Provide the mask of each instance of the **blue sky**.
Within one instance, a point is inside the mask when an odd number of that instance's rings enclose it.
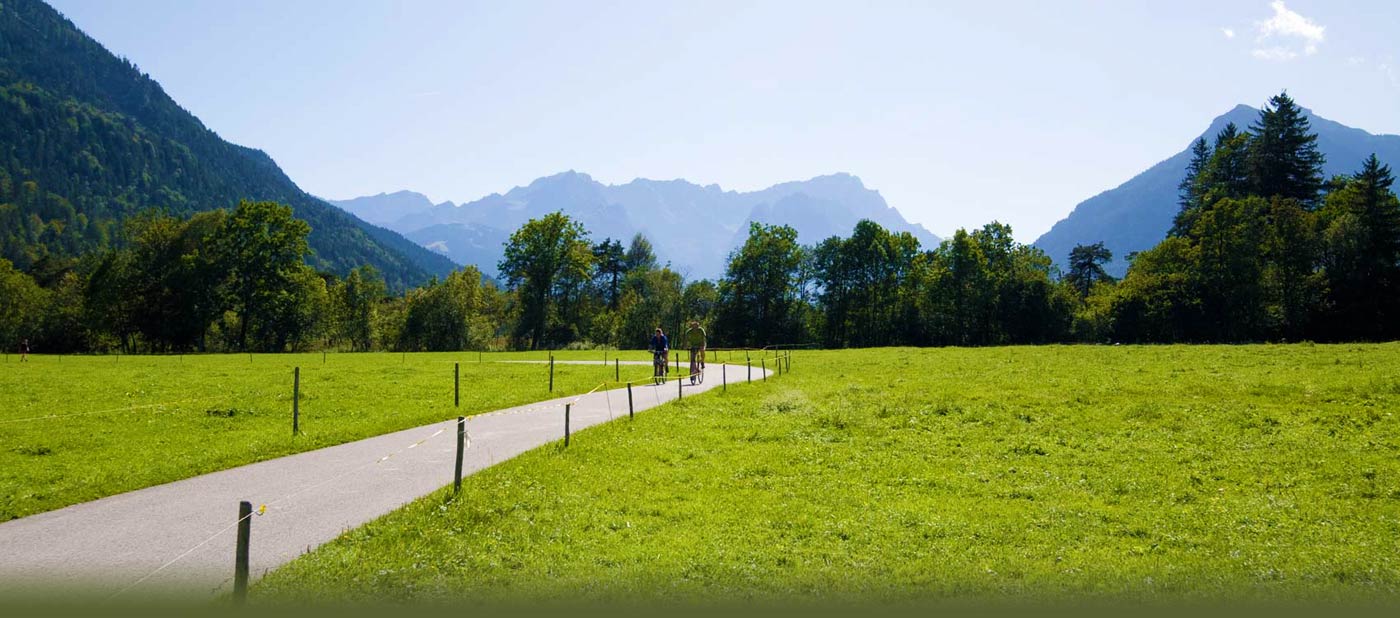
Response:
[[[941,235],[996,219],[1011,224],[1020,240],[1030,242],[1080,202],[1182,149],[1215,117],[1241,102],[1258,106],[1282,88],[1324,117],[1376,133],[1400,132],[1400,2],[1249,1],[861,2],[513,2],[324,0],[49,0],[86,32],[157,79],[175,99],[229,141],[266,150],[305,191],[334,199],[410,188],[440,200],[468,201],[571,168],[606,182],[680,178],[744,191],[840,170],[856,174],[907,216]]]

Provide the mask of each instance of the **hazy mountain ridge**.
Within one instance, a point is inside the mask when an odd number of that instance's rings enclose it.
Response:
[[[723,271],[728,253],[744,242],[749,222],[793,225],[803,243],[815,243],[833,235],[847,235],[860,219],[871,219],[895,231],[912,233],[928,248],[935,246],[939,239],[920,225],[910,223],[875,191],[865,187],[858,177],[843,173],[778,184],[763,190],[749,192],[727,191],[715,184],[700,185],[684,180],[636,179],[623,185],[605,185],[582,173],[570,171],[534,180],[529,184],[458,206],[450,202],[434,205],[423,195],[405,191],[330,202],[352,213],[373,217],[418,243],[465,264],[475,264],[488,274],[495,274],[501,246],[512,231],[530,219],[560,210],[581,221],[595,241],[610,237],[627,241],[637,231],[653,241],[659,258],[692,277],[718,277]]]
[[[1147,169],[1115,188],[1105,191],[1078,204],[1073,211],[1032,244],[1044,250],[1062,269],[1074,245],[1102,242],[1114,253],[1115,261],[1107,267],[1110,273],[1118,277],[1126,272],[1130,253],[1150,248],[1165,238],[1178,209],[1178,188],[1190,159],[1190,146],[1198,138],[1192,138],[1183,150]],[[1400,136],[1372,134],[1316,115],[1310,110],[1304,109],[1325,159],[1324,172],[1326,177],[1357,172],[1366,157],[1373,153],[1383,162],[1400,168]],[[1242,132],[1258,119],[1259,109],[1244,105],[1239,105],[1215,119],[1200,136],[1212,144],[1217,133],[1232,121]]]

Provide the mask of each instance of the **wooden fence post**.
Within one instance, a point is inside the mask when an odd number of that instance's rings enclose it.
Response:
[[[236,605],[243,605],[246,601],[249,572],[249,554],[252,510],[250,501],[240,501],[238,515],[238,526],[236,546],[233,600]]]
[[[293,408],[293,435],[299,434],[299,367],[294,367],[294,385]]]
[[[465,417],[459,416],[457,422],[457,444],[455,464],[454,483],[454,493],[460,493],[461,482],[463,463],[465,428]]]

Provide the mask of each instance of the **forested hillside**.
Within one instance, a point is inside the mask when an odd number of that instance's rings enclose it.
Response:
[[[150,208],[179,216],[236,205],[242,199],[274,201],[291,205],[296,216],[311,224],[309,263],[316,268],[344,274],[361,265],[374,265],[394,289],[403,289],[452,270],[451,261],[423,249],[392,232],[363,223],[301,191],[265,153],[226,142],[169,97],[157,83],[128,61],[114,56],[47,5],[37,0],[6,0],[0,6],[0,255],[24,270],[61,267],[79,255],[125,244],[124,221]]]

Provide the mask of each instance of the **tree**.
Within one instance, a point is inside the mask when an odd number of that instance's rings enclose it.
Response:
[[[600,243],[594,246],[593,251],[598,275],[602,287],[605,293],[606,304],[608,308],[614,311],[618,309],[620,279],[628,271],[625,267],[625,255],[620,241],[609,239],[605,239]]]
[[[368,351],[373,344],[375,333],[376,311],[386,293],[386,286],[376,270],[370,264],[350,271],[345,279],[336,284],[331,292],[336,335],[349,343],[352,350]]]
[[[6,350],[15,351],[23,339],[37,340],[40,332],[41,318],[48,303],[48,293],[26,274],[16,269],[9,260],[0,257],[0,345]]]
[[[913,308],[916,295],[904,288],[920,250],[918,241],[908,233],[893,234],[873,221],[861,220],[848,239],[829,238],[812,250],[812,261],[819,301],[826,314],[823,327],[826,344],[834,346],[861,346],[888,345],[900,341],[908,341],[911,336],[910,319],[917,320]]]
[[[688,324],[690,320],[697,320],[704,324],[710,324],[719,296],[718,289],[714,282],[707,280],[700,280],[687,284],[684,288],[681,298],[680,315],[682,323]]]
[[[298,288],[305,280],[302,261],[308,250],[307,237],[311,227],[304,221],[294,218],[290,207],[271,202],[251,202],[241,201],[229,218],[219,247],[229,261],[229,286],[234,306],[239,316],[237,343],[240,350],[247,350],[250,326],[263,332],[264,344],[289,341],[291,333],[281,329],[289,324],[285,320],[287,298],[298,293]]]
[[[1247,133],[1241,133],[1233,123],[1228,123],[1217,136],[1210,160],[1198,182],[1199,186],[1198,190],[1202,197],[1201,208],[1195,211],[1189,211],[1182,224],[1183,232],[1188,233],[1200,211],[1205,210],[1221,199],[1240,199],[1248,195],[1250,190],[1250,180],[1248,174],[1248,155],[1252,137]]]
[[[1066,278],[1082,298],[1086,298],[1091,290],[1097,283],[1110,281],[1114,280],[1104,269],[1102,265],[1111,261],[1113,257],[1111,251],[1106,248],[1102,242],[1098,242],[1091,245],[1077,245],[1071,251],[1069,257],[1069,271]]]
[[[518,341],[529,340],[529,349],[537,349],[544,344],[551,325],[551,316],[555,316],[555,324],[568,325],[567,317],[577,317],[569,305],[578,300],[577,296],[593,265],[592,247],[587,240],[587,233],[580,224],[564,214],[556,212],[539,219],[531,219],[512,235],[506,245],[503,260],[498,264],[508,286],[519,292],[519,316],[515,335]]]
[[[752,221],[746,243],[730,255],[725,277],[720,283],[716,328],[725,341],[736,344],[756,346],[797,340],[802,337],[797,304],[800,292],[799,270],[805,253],[797,241],[797,231],[788,226],[766,225]]]
[[[1189,226],[1189,213],[1193,213],[1203,207],[1205,194],[1205,174],[1209,167],[1212,151],[1203,136],[1194,143],[1191,150],[1192,156],[1183,179],[1178,186],[1179,204],[1179,211],[1175,218],[1173,226],[1169,232],[1168,236],[1181,236]]]
[[[139,300],[141,310],[133,313],[131,320],[150,346],[164,350],[205,348],[204,337],[210,325],[227,307],[224,285],[229,266],[220,249],[220,241],[227,223],[227,215],[222,209],[198,214],[185,221],[162,215],[149,215],[131,220],[134,239],[131,249],[131,264],[124,292]]]
[[[405,321],[400,337],[400,349],[420,351],[450,351],[484,347],[495,331],[489,318],[486,286],[479,271],[473,266],[452,273],[443,281],[434,280],[424,287],[412,291],[406,296],[407,305]]]
[[[621,347],[636,348],[645,347],[654,328],[661,327],[671,335],[672,346],[679,345],[678,334],[674,330],[682,320],[683,281],[681,276],[668,268],[654,269],[639,269],[628,274],[621,304],[620,333]]]
[[[1107,313],[1107,330],[1113,339],[1128,342],[1168,342],[1185,340],[1198,330],[1202,312],[1196,280],[1192,274],[1197,258],[1197,247],[1187,238],[1169,237],[1154,247],[1136,254],[1126,276],[1113,288],[1097,288],[1091,298],[1101,313]],[[1110,306],[1105,312],[1101,304]]]
[[[1312,132],[1304,111],[1284,92],[1271,98],[1261,110],[1259,118],[1251,127],[1252,138],[1249,149],[1248,170],[1252,193],[1265,198],[1278,197],[1296,200],[1309,209],[1316,205],[1323,183],[1322,167],[1325,160],[1316,143],[1317,136]]]
[[[1324,311],[1327,317],[1324,337],[1331,339],[1382,339],[1400,335],[1400,328],[1393,325],[1400,315],[1400,201],[1391,190],[1394,180],[1389,168],[1379,163],[1373,153],[1364,163],[1362,169],[1349,178],[1338,178],[1319,215],[1321,229],[1321,264],[1328,291]]]
[[[638,232],[633,237],[623,260],[623,269],[628,273],[641,269],[653,269],[657,267],[657,262],[652,245],[648,239]]]

